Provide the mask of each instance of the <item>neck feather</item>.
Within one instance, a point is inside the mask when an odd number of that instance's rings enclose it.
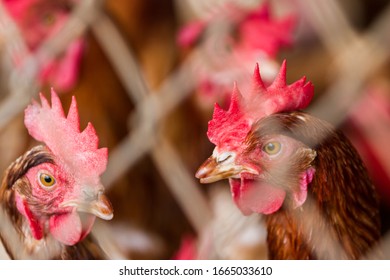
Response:
[[[40,240],[36,240],[31,234],[29,226],[26,220],[19,212],[16,207],[14,188],[17,185],[23,185],[23,187],[28,193],[29,184],[24,176],[30,168],[45,162],[54,162],[48,150],[43,146],[37,146],[24,154],[9,166],[5,173],[0,191],[0,219],[2,223],[0,230],[0,238],[5,249],[11,259],[46,259],[51,256],[59,255],[63,246],[49,235],[45,236]]]
[[[380,237],[379,200],[375,189],[357,152],[345,136],[333,130],[330,125],[304,113],[305,122],[315,124],[315,129],[311,130],[312,139],[306,137],[307,144],[317,152],[317,156],[313,164],[316,170],[315,176],[308,188],[308,199],[301,207],[293,210],[284,208],[276,213],[267,217],[269,250],[271,259],[353,259],[364,258],[376,245]],[[299,134],[299,138],[309,134]]]

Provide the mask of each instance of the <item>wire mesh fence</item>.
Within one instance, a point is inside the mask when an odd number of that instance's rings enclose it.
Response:
[[[389,52],[390,5],[386,2],[320,0],[268,1],[273,14],[280,19],[293,14],[296,27],[291,45],[274,55],[254,53],[238,59],[241,64],[248,64],[236,70],[237,58],[232,59],[232,46],[225,34],[238,34],[235,24],[265,1],[191,1],[102,1],[98,0],[30,1],[25,0],[28,13],[18,18],[10,7],[13,1],[3,0],[0,5],[1,99],[0,108],[1,148],[3,156],[2,171],[32,144],[23,126],[22,115],[30,100],[60,80],[53,69],[65,69],[75,71],[71,61],[64,65],[57,61],[73,57],[68,51],[73,43],[81,38],[85,41],[77,80],[71,89],[64,89],[61,98],[67,104],[72,94],[78,97],[82,122],[90,121],[96,126],[102,145],[109,146],[109,163],[101,180],[113,202],[116,217],[113,221],[96,223],[93,233],[111,258],[173,258],[178,251],[176,258],[232,259],[267,258],[265,217],[259,215],[243,216],[232,203],[227,181],[208,187],[201,186],[194,175],[198,166],[212,153],[213,147],[206,138],[207,122],[212,116],[212,102],[198,92],[210,85],[200,82],[200,76],[211,76],[232,89],[235,81],[242,87],[247,83],[255,64],[259,62],[263,77],[274,78],[283,59],[287,58],[289,80],[306,75],[316,88],[315,99],[308,111],[345,131],[363,158],[381,197],[383,230],[380,244],[364,258],[377,258],[376,250],[380,250],[386,259],[389,255],[387,231],[388,227],[390,162],[387,146],[390,122],[388,62]],[[323,243],[332,246],[336,252],[343,250],[329,230],[321,233],[321,238],[310,239],[318,257],[327,257]],[[189,22],[196,22],[190,49],[177,46],[179,28]],[[321,215],[307,212],[304,234],[311,236],[313,223],[320,223]],[[42,32],[36,43],[27,35]],[[208,31],[197,38],[198,31],[206,26]],[[57,75],[64,78],[65,72],[58,71]],[[233,5],[239,7],[239,12],[234,11]],[[52,63],[58,66],[47,69]],[[225,102],[221,98],[212,101]]]

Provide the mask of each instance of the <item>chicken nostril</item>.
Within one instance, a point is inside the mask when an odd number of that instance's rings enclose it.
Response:
[[[96,193],[96,191],[92,190],[89,188],[85,188],[82,190],[84,197],[84,199],[88,201],[90,200],[94,200],[97,199],[100,193]]]
[[[107,214],[109,214],[113,212],[112,205],[110,201],[105,195],[101,195],[100,197],[99,195],[99,201],[101,205],[101,209],[102,213]]]

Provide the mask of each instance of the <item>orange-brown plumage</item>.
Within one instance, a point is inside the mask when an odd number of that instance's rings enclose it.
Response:
[[[248,151],[262,144],[261,139],[264,135],[277,134],[282,134],[298,141],[316,151],[316,158],[310,163],[315,170],[315,175],[308,187],[308,198],[300,207],[293,209],[289,204],[292,198],[287,197],[282,209],[267,217],[269,257],[273,259],[354,259],[363,258],[374,248],[380,237],[379,201],[374,187],[368,175],[363,163],[353,146],[343,134],[334,130],[329,124],[305,113],[295,112],[293,113],[276,114],[262,120],[256,124],[248,138],[251,143],[251,147]],[[292,167],[279,176],[278,180],[286,180],[283,184],[284,188],[294,188],[291,178],[296,178],[311,159],[301,154],[291,163]]]

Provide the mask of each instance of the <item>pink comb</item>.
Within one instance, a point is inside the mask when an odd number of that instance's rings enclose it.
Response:
[[[212,120],[209,122],[207,135],[211,142],[218,146],[233,146],[235,147],[243,142],[253,123],[263,118],[274,113],[304,109],[308,106],[314,95],[314,88],[310,81],[306,83],[306,78],[304,77],[290,85],[286,85],[286,61],[283,61],[279,74],[271,85],[266,87],[261,77],[258,64],[256,65],[253,78],[253,90],[246,95],[242,96],[235,83],[229,108],[226,112],[217,103],[215,106]]]
[[[34,53],[43,41],[56,35],[61,29],[69,18],[70,12],[67,7],[76,4],[81,0],[67,0],[66,3],[56,3],[62,1],[42,0],[3,0],[3,4],[18,26],[30,53]],[[48,84],[53,85],[57,90],[64,91],[68,91],[74,87],[78,80],[80,69],[81,58],[84,51],[85,38],[77,38],[71,42],[62,55],[48,60],[42,66],[39,72],[39,82],[42,84]],[[16,66],[22,65],[28,54],[17,51],[14,55],[13,59]],[[48,25],[47,20],[53,21]]]
[[[280,19],[276,19],[272,17],[270,4],[267,0],[263,5],[249,13],[238,25],[238,33],[240,37],[241,46],[251,49],[260,49],[267,53],[270,57],[275,57],[279,51],[281,47],[290,46],[293,41],[293,31],[296,24],[296,20],[295,16],[286,16]]]
[[[52,88],[51,95],[51,108],[45,96],[40,94],[41,106],[35,101],[26,108],[24,121],[30,135],[39,141],[43,141],[56,157],[60,161],[65,164],[69,171],[82,181],[98,180],[100,175],[104,172],[107,164],[107,156],[108,158],[107,148],[98,149],[98,142],[99,140],[94,128],[89,122],[84,131],[80,132],[79,123],[79,116],[75,97],[73,96],[69,111],[66,118],[59,98]]]
[[[213,13],[206,19],[193,21],[186,25],[179,31],[177,39],[178,45],[184,48],[191,47],[200,41],[208,26],[212,25],[222,19],[226,20],[232,24],[232,30],[235,30],[233,37],[235,38],[236,47],[244,48],[246,52],[253,50],[261,50],[271,57],[275,57],[280,48],[291,45],[293,41],[293,30],[296,24],[296,20],[295,16],[286,16],[280,19],[274,17],[271,12],[272,8],[268,0],[257,8],[249,10],[228,1],[224,6]]]

